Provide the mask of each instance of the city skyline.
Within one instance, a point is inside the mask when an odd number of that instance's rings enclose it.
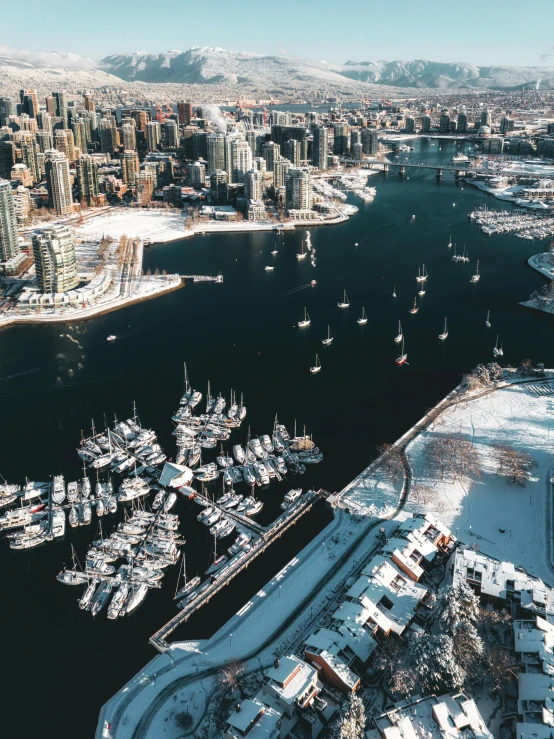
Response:
[[[9,46],[0,46],[0,55],[6,56],[8,48],[31,51],[30,61],[38,62],[46,50],[84,56],[97,61],[108,55],[140,50],[155,54],[169,50],[203,46],[245,50],[264,55],[281,55],[316,62],[339,64],[347,61],[428,59],[445,62],[465,62],[479,65],[554,66],[554,50],[549,31],[548,17],[553,18],[552,4],[545,0],[536,0],[533,4],[534,17],[547,21],[534,24],[534,43],[530,45],[524,42],[513,14],[521,13],[521,5],[514,0],[485,4],[471,0],[457,7],[446,7],[438,0],[428,0],[424,16],[421,7],[403,0],[396,2],[393,15],[384,6],[354,0],[344,14],[336,14],[336,5],[328,0],[322,0],[315,14],[312,5],[303,1],[282,0],[279,13],[272,14],[272,23],[268,25],[266,14],[250,0],[241,6],[242,12],[219,0],[212,1],[210,14],[193,10],[172,0],[165,4],[165,17],[172,16],[172,23],[159,26],[143,23],[148,6],[144,0],[126,1],[116,5],[100,0],[94,5],[98,14],[108,13],[113,27],[125,26],[125,37],[119,42],[116,34],[98,35],[96,26],[84,27],[82,15],[70,12],[61,0],[53,0],[46,13],[44,4],[29,0],[28,9],[38,23],[22,26],[18,23],[20,11],[16,3],[8,3],[2,10],[4,23],[10,28]]]

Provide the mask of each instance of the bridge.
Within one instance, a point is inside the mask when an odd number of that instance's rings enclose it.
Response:
[[[436,171],[437,177],[441,177],[444,171],[453,171],[457,177],[463,174],[484,174],[492,176],[506,175],[507,176],[538,176],[540,175],[529,170],[503,169],[496,169],[492,170],[481,167],[474,167],[471,162],[443,164],[439,163],[421,163],[395,162],[388,160],[379,161],[371,160],[357,160],[346,158],[339,158],[341,164],[362,166],[366,168],[386,172],[395,167],[399,170],[399,174],[404,175],[408,169],[427,169]],[[333,173],[329,173],[328,178],[333,177]]]
[[[187,605],[155,633],[149,640],[150,644],[162,653],[170,649],[166,639],[178,626],[184,623],[223,588],[231,583],[233,578],[245,569],[278,538],[282,536],[284,532],[298,521],[300,517],[310,510],[319,497],[323,497],[329,495],[325,490],[309,491],[298,501],[277,518],[269,529],[263,531],[259,538],[253,543],[250,550],[246,552],[237,560],[220,576],[216,573],[212,576],[212,583],[203,591],[202,595]],[[225,516],[229,515],[229,511],[225,511]]]

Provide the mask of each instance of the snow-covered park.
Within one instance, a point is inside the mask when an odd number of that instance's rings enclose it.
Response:
[[[82,225],[75,227],[75,233],[80,240],[91,241],[99,241],[104,236],[109,236],[118,241],[124,235],[129,238],[148,239],[154,242],[161,243],[185,237],[184,218],[178,210],[143,210],[127,208],[120,208],[87,220]]]
[[[485,554],[523,566],[530,573],[550,583],[554,583],[554,569],[551,565],[551,497],[550,472],[554,439],[554,380],[547,383],[516,384],[496,390],[487,395],[450,406],[408,444],[406,453],[413,470],[413,481],[405,510],[433,512],[464,544],[477,544]],[[430,465],[428,450],[433,439],[451,436],[471,440],[475,446],[482,470],[481,476],[472,475],[454,479],[447,474],[443,481],[439,472]],[[393,482],[380,470],[375,474],[365,473],[355,480],[347,494],[349,501],[374,513],[384,513],[394,507],[402,481]],[[506,446],[530,456],[535,464],[524,487],[498,474],[497,446]]]

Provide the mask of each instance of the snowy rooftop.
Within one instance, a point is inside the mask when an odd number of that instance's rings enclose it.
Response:
[[[487,728],[474,701],[461,694],[455,695],[448,694],[440,697],[433,696],[416,700],[372,719],[383,737],[387,739],[445,739],[463,736],[467,739],[492,739],[492,735]]]
[[[159,484],[163,487],[180,487],[189,483],[193,477],[193,473],[188,467],[174,463],[166,462],[159,480]]]
[[[266,672],[267,684],[264,688],[264,692],[269,691],[278,696],[280,700],[289,705],[293,704],[310,692],[310,688],[317,682],[317,670],[295,656],[288,656],[280,659],[278,666],[272,668]]]
[[[519,600],[521,608],[544,615],[549,620],[554,620],[554,590],[548,586],[541,580],[530,575],[510,562],[502,562],[470,549],[457,551],[455,556],[453,578],[454,583],[463,582],[468,582],[480,588],[481,593],[499,599],[506,599],[510,597],[515,600]]]
[[[242,701],[239,711],[233,711],[226,720],[228,727],[226,736],[231,737],[242,737],[246,736],[250,739],[256,739],[269,738],[275,736],[275,729],[282,716],[273,708],[264,705],[259,701],[255,699]]]

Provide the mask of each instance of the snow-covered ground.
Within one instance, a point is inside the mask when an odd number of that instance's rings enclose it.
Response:
[[[99,240],[104,236],[109,236],[117,241],[124,235],[129,238],[148,239],[154,242],[162,243],[185,237],[185,231],[184,218],[178,210],[143,210],[127,208],[113,210],[96,218],[92,218],[74,229],[78,238],[86,241]]]
[[[545,252],[533,256],[528,259],[528,264],[544,276],[550,280],[554,280],[554,262],[553,255],[549,252]]]
[[[452,529],[454,534],[466,544],[478,544],[482,551],[496,558],[511,561],[548,582],[554,582],[554,571],[550,561],[551,525],[549,499],[551,493],[549,480],[554,439],[554,379],[545,390],[539,390],[543,384],[512,385],[495,391],[486,396],[449,407],[407,446],[406,453],[413,470],[413,481],[406,509],[430,511]],[[426,456],[427,445],[432,438],[447,435],[462,435],[476,445],[484,472],[480,478],[441,481],[440,476],[431,469]],[[530,454],[537,466],[532,470],[532,478],[524,488],[511,484],[498,475],[494,454],[494,445],[505,445]],[[360,506],[385,510],[394,503],[396,488],[379,472],[376,477],[368,479],[358,478],[348,497]]]
[[[96,737],[119,739],[150,739],[164,735],[171,739],[182,734],[172,724],[177,705],[189,704],[196,720],[202,717],[207,696],[202,698],[202,691],[207,694],[217,668],[230,660],[243,660],[247,671],[270,667],[277,654],[281,654],[292,647],[309,628],[315,628],[342,589],[347,579],[360,570],[374,548],[380,525],[389,530],[394,524],[390,521],[378,521],[372,516],[358,517],[338,508],[333,522],[315,538],[254,596],[209,640],[198,642],[179,642],[172,644],[170,651],[155,658],[102,708]],[[359,538],[358,544],[343,563],[339,560]],[[287,618],[293,613],[296,617],[287,625]],[[137,732],[137,726],[142,718],[143,722]],[[334,564],[340,565],[333,573]],[[310,602],[304,600],[311,595]]]

